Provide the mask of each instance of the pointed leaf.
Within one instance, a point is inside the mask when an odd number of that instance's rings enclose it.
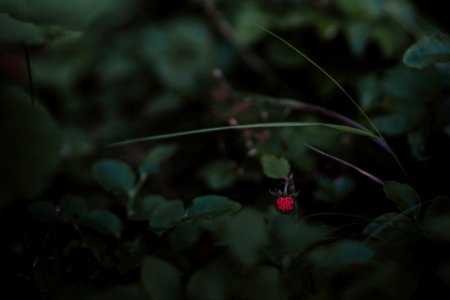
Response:
[[[114,236],[118,238],[120,237],[123,230],[123,226],[121,220],[114,214],[106,210],[94,210],[89,213],[87,221],[87,225],[94,229],[103,234],[110,235]]]
[[[150,216],[149,221],[149,226],[152,231],[159,235],[163,234],[164,232],[173,227],[180,221],[184,213],[184,209],[183,202],[179,200],[172,200],[167,202],[161,204],[161,205],[157,206]]]
[[[271,155],[264,155],[261,160],[262,168],[263,166],[263,171],[265,175],[271,178],[278,179],[284,178],[288,176],[290,171],[290,166],[288,162],[285,158],[281,158]]]
[[[97,162],[93,167],[93,171],[96,178],[101,185],[108,191],[112,193],[117,196],[129,196],[134,186],[135,182],[135,175],[129,165],[121,161],[108,159]]]
[[[181,272],[167,262],[159,258],[152,256],[153,257],[148,257],[144,260],[141,271],[141,279],[144,289],[151,298],[157,300],[161,299],[168,300],[175,300],[180,299],[181,283]]]
[[[198,197],[193,200],[193,204],[187,211],[187,218],[192,219],[213,219],[223,215],[235,212],[241,209],[240,203],[231,200],[227,198],[222,196],[210,195],[206,195]]]
[[[393,181],[386,181],[383,186],[383,188],[387,198],[393,201],[398,208],[403,212],[412,214],[417,215],[420,213],[421,203],[420,198],[418,194],[411,186],[397,182]]]
[[[408,48],[404,54],[403,59],[404,64],[411,67],[418,68],[423,68],[435,63],[450,63],[450,37],[447,35],[440,34],[442,35],[427,36],[422,39]]]

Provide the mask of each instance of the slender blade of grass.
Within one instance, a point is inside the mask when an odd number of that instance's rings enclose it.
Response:
[[[375,182],[381,185],[383,185],[383,181],[377,177],[366,171],[344,160],[325,152],[305,143],[305,146],[317,153],[318,153],[326,157],[334,160],[349,167],[363,175]]]
[[[286,40],[280,36],[258,24],[254,24],[254,25],[270,35],[277,39],[305,59],[315,67],[327,77],[355,106],[367,121],[372,128],[375,132],[377,137],[386,144],[386,148],[392,156],[404,174],[408,174],[397,156],[387,143],[384,137],[372,121],[361,107],[351,95],[324,69],[318,64],[314,61],[308,56]]]
[[[108,147],[112,147],[123,146],[138,143],[159,140],[198,134],[207,133],[230,130],[255,129],[289,127],[301,127],[316,126],[329,128],[348,133],[360,135],[374,138],[378,137],[372,133],[360,129],[342,125],[326,123],[310,122],[282,122],[274,123],[266,123],[248,124],[229,126],[216,127],[192,130],[171,133],[144,137],[134,139],[130,139],[115,143],[109,144]]]

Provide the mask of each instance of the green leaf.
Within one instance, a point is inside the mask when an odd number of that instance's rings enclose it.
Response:
[[[149,195],[129,202],[134,206],[128,208],[128,217],[130,220],[141,221],[148,221],[150,216],[156,208],[166,202],[168,201],[163,197],[159,195]]]
[[[101,185],[108,191],[115,195],[120,197],[124,196],[129,197],[132,192],[135,182],[135,175],[129,165],[121,161],[108,159],[106,159],[96,163],[93,167],[93,171],[96,178]]]
[[[176,144],[168,144],[166,145],[161,145],[157,146],[149,151],[144,157],[139,165],[139,169],[140,173],[149,174],[158,172],[161,164],[167,160],[176,152],[177,148]]]
[[[192,219],[205,219],[209,220],[231,213],[235,212],[241,209],[240,203],[231,200],[223,196],[209,195],[204,196],[196,197],[193,201],[192,205],[187,211],[187,218]]]
[[[324,239],[327,235],[327,231],[323,228],[302,222],[298,222],[298,220],[289,216],[278,213],[275,209],[270,209],[267,216],[269,229],[274,238],[273,248],[277,255],[280,256],[291,254],[300,253],[312,245]]]
[[[410,217],[404,214],[400,213],[388,212],[377,217],[372,221],[363,229],[362,233],[367,235],[366,241],[373,239],[378,240],[382,240],[386,242],[397,240],[400,236],[404,236],[410,233],[412,228],[413,223]]]
[[[350,240],[343,240],[331,245],[322,247],[312,251],[309,255],[310,258],[315,265],[322,268],[340,268],[356,264],[364,264],[369,262],[375,255],[375,251],[370,247],[362,242]]]
[[[446,196],[441,195],[437,197],[433,200],[428,208],[425,213],[423,224],[426,230],[431,233],[434,238],[442,239],[446,241],[450,241],[450,236],[449,232],[450,226],[450,199]]]
[[[197,271],[190,277],[187,286],[187,291],[188,299],[197,300],[222,300],[233,299],[232,295],[233,280],[235,276],[230,267],[224,260],[216,260]]]
[[[180,299],[181,293],[181,272],[167,262],[159,258],[153,256],[151,257],[147,257],[144,261],[141,270],[141,281],[146,292],[152,299],[159,300],[175,300]]]
[[[40,201],[31,204],[27,207],[32,216],[42,222],[50,222],[56,220],[57,214],[56,210],[52,203],[47,201]]]
[[[254,299],[263,300],[282,299],[286,299],[286,295],[284,289],[283,290],[282,278],[279,270],[272,266],[259,266],[253,270],[251,275],[246,278],[242,279],[242,288],[239,289],[238,292],[241,299]]]
[[[0,28],[3,28],[0,32],[0,42],[3,44],[13,43],[14,44],[24,44],[30,46],[35,46],[40,45],[44,43],[44,37],[40,28],[33,23],[20,21],[17,20],[4,13],[0,13]]]
[[[403,56],[403,63],[410,67],[419,68],[423,68],[436,63],[446,63],[450,62],[450,38],[448,35],[440,34],[441,35],[427,36],[422,39],[409,47],[406,51]]]
[[[228,244],[233,255],[242,263],[248,265],[252,265],[260,261],[262,249],[270,243],[269,234],[263,214],[259,211],[250,208],[246,208],[237,214],[230,216],[226,225],[224,236],[224,242]]]
[[[235,182],[236,178],[236,173],[229,161],[213,161],[203,166],[200,172],[200,175],[210,188],[214,190],[221,190],[229,187]]]
[[[264,174],[270,178],[279,179],[289,176],[290,170],[290,166],[288,161],[284,158],[279,158],[275,156],[271,155],[265,155],[261,158],[261,162],[263,169]]]
[[[157,206],[150,216],[149,221],[149,226],[152,231],[161,236],[164,232],[173,227],[180,221],[183,216],[184,212],[183,202],[179,200],[173,200],[160,204],[162,205]]]
[[[420,198],[417,193],[411,186],[397,182],[393,181],[386,181],[383,186],[383,188],[387,198],[393,201],[400,211],[416,215],[420,214],[421,204]]]
[[[0,136],[2,140],[0,150],[0,209],[17,200],[37,197],[49,184],[52,177],[61,165],[57,163],[61,158],[61,148],[59,127],[40,103],[36,102],[34,108],[30,101],[30,97],[21,90],[7,86],[5,81],[1,88],[2,99],[0,103]]]
[[[121,220],[114,214],[109,211],[105,210],[94,210],[89,213],[87,220],[87,225],[92,228],[103,234],[107,235],[111,235],[118,238],[122,235],[123,227]]]
[[[61,218],[65,221],[72,223],[78,223],[84,220],[87,214],[87,210],[86,205],[83,199],[79,197],[72,195],[68,195],[63,198],[59,204],[59,208],[61,209]]]

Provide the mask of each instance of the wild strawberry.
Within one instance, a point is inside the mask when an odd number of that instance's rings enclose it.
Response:
[[[275,204],[275,206],[278,211],[282,213],[289,213],[295,210],[295,202],[292,196],[280,196],[276,199]]]

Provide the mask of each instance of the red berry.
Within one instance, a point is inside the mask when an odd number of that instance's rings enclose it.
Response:
[[[290,196],[281,196],[276,199],[275,204],[277,210],[282,213],[289,213],[295,210],[295,203],[294,199]]]

